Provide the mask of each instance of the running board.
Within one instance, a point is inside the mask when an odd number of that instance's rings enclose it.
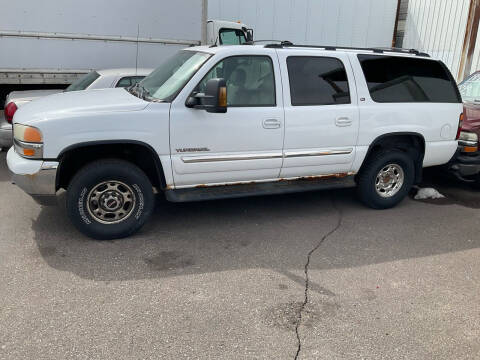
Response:
[[[184,189],[168,190],[165,191],[166,199],[171,202],[188,202],[212,200],[254,196],[272,195],[321,190],[354,187],[356,186],[353,175],[339,175],[324,177],[301,178],[296,180],[281,180],[273,182],[238,184],[215,186],[204,186]]]

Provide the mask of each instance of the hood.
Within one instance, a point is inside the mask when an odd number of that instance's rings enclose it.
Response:
[[[51,90],[38,90],[16,91],[10,92],[6,99],[5,105],[13,101],[18,107],[26,103],[39,98],[58,93],[64,91],[60,89],[53,89]]]
[[[470,131],[476,133],[480,136],[480,104],[468,102],[464,102],[464,119],[462,127],[462,130]]]
[[[84,115],[91,115],[104,113],[138,111],[143,109],[150,103],[132,95],[123,88],[65,92],[44,97],[35,101],[31,102],[20,108],[14,115],[14,123],[30,124],[48,119],[70,117],[76,117]]]

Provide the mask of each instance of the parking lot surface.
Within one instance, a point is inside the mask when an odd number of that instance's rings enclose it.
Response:
[[[68,221],[61,199],[58,207],[41,207],[10,182],[3,151],[0,158],[0,359],[295,359],[403,359],[480,359],[480,235],[480,193],[448,182],[439,182],[439,189],[448,196],[447,200],[425,203],[408,199],[395,209],[374,212],[358,203],[352,190],[347,190],[197,203],[171,204],[159,199],[154,217],[138,234],[128,239],[112,241],[94,241],[79,234]]]

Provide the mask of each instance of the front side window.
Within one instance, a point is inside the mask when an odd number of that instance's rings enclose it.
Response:
[[[343,64],[338,58],[324,57],[292,56],[287,58],[287,63],[290,86],[291,102],[292,106],[332,105],[345,104],[350,104],[350,95],[347,75]]]
[[[149,75],[142,80],[137,86],[142,90],[138,93],[143,95],[146,99],[150,98],[157,101],[163,101],[168,102],[172,101],[190,79],[212,55],[207,53],[183,50],[172,57],[168,59],[159,67]]]
[[[87,89],[92,83],[100,77],[100,75],[95,71],[93,71],[89,73],[80,78],[67,87],[65,91],[67,92],[74,91],[79,91]]]
[[[197,92],[205,92],[206,84],[208,80],[215,78],[225,78],[227,86],[227,106],[276,106],[274,72],[271,58],[267,56],[234,56],[225,59],[216,64],[202,80],[195,90]]]
[[[459,88],[462,98],[463,102],[480,102],[480,73],[475,73],[469,77],[459,84]]]
[[[398,103],[421,102],[446,103],[457,103],[461,102],[455,83],[453,79],[446,69],[440,62],[431,60],[408,57],[396,56],[366,55],[358,55],[368,86],[372,99],[377,102],[382,103]]]
[[[219,33],[220,39],[220,44],[225,45],[240,45],[246,43],[247,40],[243,31],[238,29],[221,29]]]

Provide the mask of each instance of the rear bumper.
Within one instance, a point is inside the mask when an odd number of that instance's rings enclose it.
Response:
[[[447,170],[461,180],[469,182],[474,181],[472,178],[473,177],[480,173],[480,151],[467,155],[464,153],[462,153],[460,147],[459,147],[454,155],[450,161],[446,166]]]
[[[13,147],[8,151],[7,158],[7,165],[12,176],[12,181],[19,187],[33,198],[34,200],[43,205],[52,205],[56,203],[56,179],[58,164],[58,162],[53,161],[33,160],[22,158],[15,152]]]

